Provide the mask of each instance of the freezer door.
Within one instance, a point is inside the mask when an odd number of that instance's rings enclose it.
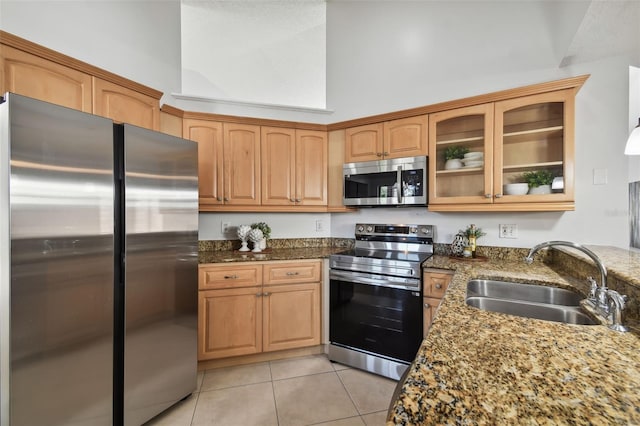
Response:
[[[112,122],[102,118],[9,93],[7,102],[0,105],[1,125],[1,199],[2,251],[0,304],[0,357],[2,384],[1,425],[112,425],[113,333],[113,196],[113,159]]]
[[[197,371],[197,250],[198,206],[197,145],[193,142],[124,124],[125,214],[125,284],[124,391],[124,425],[139,425],[195,391]]]

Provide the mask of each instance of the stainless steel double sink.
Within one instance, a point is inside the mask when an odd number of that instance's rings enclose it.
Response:
[[[578,293],[570,290],[540,285],[482,279],[472,279],[467,284],[466,303],[470,306],[483,310],[543,320],[582,325],[595,325],[600,324],[589,317],[580,305],[580,301],[584,298]]]

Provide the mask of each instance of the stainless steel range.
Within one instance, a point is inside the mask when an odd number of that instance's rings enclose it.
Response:
[[[395,379],[399,379],[413,359],[422,340],[422,263],[433,255],[434,226],[430,225],[404,224],[355,224],[355,249],[330,256],[330,334],[329,359]]]

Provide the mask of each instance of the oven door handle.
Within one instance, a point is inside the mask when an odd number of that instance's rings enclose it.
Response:
[[[417,285],[408,285],[401,283],[394,282],[392,278],[384,276],[368,275],[345,271],[334,270],[330,270],[330,279],[335,279],[353,283],[369,285],[373,285],[413,291],[419,291],[420,287],[419,280],[415,280]]]

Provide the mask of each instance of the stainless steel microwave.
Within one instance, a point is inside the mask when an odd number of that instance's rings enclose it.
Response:
[[[351,163],[343,164],[343,204],[347,206],[427,206],[427,156],[421,156]]]

